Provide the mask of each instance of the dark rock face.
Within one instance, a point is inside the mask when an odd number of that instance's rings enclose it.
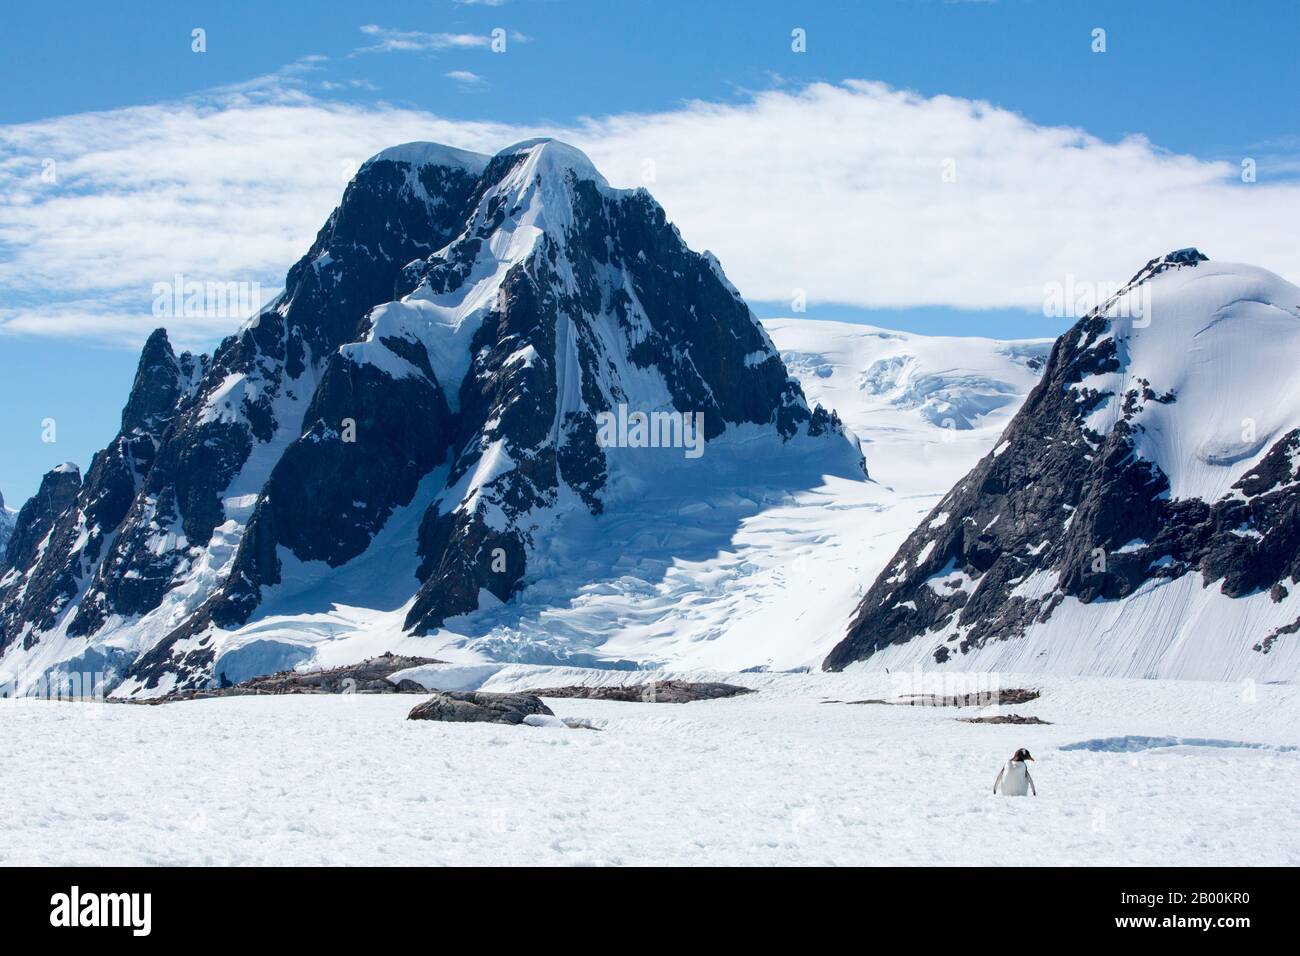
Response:
[[[645,684],[617,686],[587,686],[575,685],[560,687],[528,690],[523,692],[537,697],[572,698],[629,702],[664,703],[684,703],[701,700],[722,699],[755,693],[754,689],[718,682],[693,682],[673,679]]]
[[[214,530],[229,518],[221,497],[253,453],[285,431],[299,432],[293,405],[309,403],[316,388],[311,362],[354,337],[368,308],[390,297],[401,264],[447,241],[458,211],[425,201],[413,192],[412,177],[452,198],[452,207],[476,180],[470,172],[380,161],[368,164],[348,187],[344,201],[321,231],[308,254],[290,270],[284,295],[240,333],[225,340],[213,356],[174,355],[163,330],[155,331],[146,344],[118,438],[92,462],[77,508],[69,510],[38,567],[25,550],[15,553],[11,566],[24,574],[8,592],[0,588],[0,647],[29,622],[35,632],[53,629],[77,595],[76,583],[84,574],[92,576],[66,627],[69,635],[94,635],[113,614],[129,619],[155,610],[169,590],[180,584],[212,541]],[[74,547],[82,527],[90,535],[84,546]],[[7,595],[21,591],[26,597],[18,604]],[[263,531],[253,537],[256,545],[266,543]],[[337,502],[317,498],[323,509]]]
[[[132,578],[114,578],[114,567],[100,562],[108,545],[135,504],[141,488],[154,463],[159,444],[170,425],[183,392],[184,374],[163,330],[158,329],[147,340],[116,439],[94,457],[84,483],[74,466],[64,465],[47,475],[24,520],[21,513],[12,548],[6,554],[7,567],[16,574],[5,576],[0,586],[0,647],[12,640],[28,622],[33,626],[24,640],[32,640],[32,631],[51,630],[79,596],[80,581],[93,572],[92,584],[72,612],[69,634],[87,634],[103,620],[110,592],[127,592],[137,583]],[[49,536],[44,549],[37,546]]]
[[[1145,406],[1176,403],[1177,396],[1140,379],[1122,397],[1081,385],[1088,377],[1119,370],[1126,359],[1127,339],[1111,333],[1110,300],[1083,318],[1056,342],[1043,377],[990,453],[942,499],[897,552],[860,604],[844,640],[828,655],[823,667],[837,671],[888,646],[936,635],[931,657],[938,664],[992,642],[1018,638],[1032,625],[1048,621],[1066,594],[1084,602],[1124,599],[1150,579],[1176,579],[1195,570],[1231,598],[1272,587],[1300,573],[1300,435],[1295,430],[1279,438],[1252,471],[1235,483],[1233,494],[1211,503],[1196,498],[1171,500],[1169,477],[1134,451],[1143,428],[1139,416]],[[1181,250],[1148,263],[1119,295],[1171,269],[1195,269],[1207,258],[1195,250]],[[1113,397],[1123,412],[1107,434],[1099,434],[1086,424],[1089,413]],[[1036,571],[1057,575],[1057,585],[1038,595],[1012,593]]]
[[[16,517],[11,538],[0,565],[0,652],[19,639],[30,647],[34,630],[52,626],[75,594],[81,554],[66,556],[63,551],[75,548],[80,526],[76,506],[82,492],[81,474],[74,465],[64,464],[46,474],[35,496],[24,504]],[[20,569],[31,567],[39,572],[25,579]]]
[[[261,587],[281,581],[276,546],[285,546],[303,561],[323,561],[335,568],[362,554],[396,508],[409,504],[421,478],[444,460],[450,441],[450,414],[437,382],[424,379],[390,380],[374,366],[358,366],[336,355],[330,359],[307,414],[304,434],[291,444],[276,464],[251,519],[228,584],[213,611],[218,623],[242,624],[257,605]]]
[[[6,570],[31,562],[44,538],[53,528],[58,519],[75,501],[81,486],[80,470],[71,465],[64,465],[49,472],[44,476],[38,492],[18,512],[4,566]]]
[[[23,572],[9,592],[0,587],[0,647],[28,621],[36,632],[53,629],[75,595],[75,580],[88,572],[92,577],[67,626],[70,635],[94,635],[113,614],[128,619],[150,613],[205,557],[219,524],[245,521],[222,500],[237,475],[272,450],[277,435],[300,435],[306,426],[319,438],[331,427],[339,399],[358,384],[344,371],[321,374],[322,357],[357,337],[368,309],[390,298],[403,265],[448,242],[477,174],[461,165],[377,159],[363,167],[306,255],[288,273],[285,293],[238,334],[225,340],[212,356],[174,355],[161,329],[146,344],[119,438],[91,464],[84,506],[69,513],[67,545],[49,549],[40,568],[19,554],[13,566]],[[411,474],[441,452],[421,449],[410,465],[405,460],[373,478],[380,494],[370,499],[356,527],[340,531],[341,497],[353,491],[336,478],[348,463],[326,463],[308,434],[298,441],[275,487],[283,488],[295,473],[312,472],[313,482],[286,495],[253,528],[245,564],[272,583],[276,578],[274,519],[292,541],[301,524],[314,518],[333,518],[316,550],[338,558],[381,523],[394,498],[410,497]],[[228,593],[212,594],[180,629],[199,630],[224,609],[226,620],[247,616],[250,575],[241,567],[237,577],[226,576]],[[157,647],[136,662],[134,672],[153,682],[171,669],[171,655]],[[190,649],[176,668],[199,677],[199,686],[210,680],[211,650]],[[351,410],[360,430],[387,411],[372,394],[372,408]],[[9,597],[27,579],[46,582],[19,606]],[[91,521],[90,542],[72,555],[72,529]],[[411,416],[440,409],[436,398],[422,395],[410,406]],[[375,466],[378,458],[344,447],[339,457]],[[410,398],[400,387],[392,399],[398,412]],[[394,426],[390,420],[373,429],[371,438]],[[317,377],[329,384],[317,397]]]
[[[305,256],[288,271],[284,293],[208,356],[176,355],[160,329],[146,344],[118,438],[95,458],[84,483],[54,476],[19,518],[0,581],[0,645],[135,629],[130,643],[143,648],[124,678],[129,693],[207,688],[216,682],[217,629],[237,629],[259,611],[269,590],[284,582],[285,558],[339,569],[366,554],[399,509],[415,509],[406,541],[416,571],[406,629],[424,634],[477,607],[483,592],[507,602],[528,582],[528,559],[542,524],[567,510],[604,511],[610,462],[597,440],[595,416],[625,402],[703,415],[703,435],[713,439],[732,425],[760,424],[782,439],[811,435],[850,452],[836,417],[809,407],[767,337],[712,257],[691,251],[648,193],[611,190],[578,152],[555,142],[533,142],[486,157],[419,143],[388,150],[363,165]]]
[[[8,510],[5,505],[3,495],[0,495],[0,567],[3,566],[4,555],[16,521],[16,515]]]
[[[485,722],[518,725],[527,717],[533,715],[553,716],[553,712],[536,696],[522,693],[502,694],[479,692],[435,692],[430,699],[416,706],[407,716],[412,720],[432,720],[450,722]]]

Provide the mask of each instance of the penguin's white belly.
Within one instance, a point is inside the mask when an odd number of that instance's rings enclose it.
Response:
[[[1004,769],[1002,776],[1001,793],[1006,796],[1023,796],[1029,794],[1029,775],[1024,762],[1009,761]]]

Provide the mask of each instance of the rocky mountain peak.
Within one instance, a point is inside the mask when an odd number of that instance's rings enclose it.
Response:
[[[59,518],[75,501],[81,486],[81,470],[73,463],[65,462],[45,473],[35,495],[25,503],[16,516],[7,549],[0,556],[0,570],[22,567],[36,558],[39,553],[41,544]],[[4,648],[3,632],[0,632],[0,648]]]
[[[139,431],[154,432],[173,415],[180,395],[182,374],[165,329],[159,328],[151,334],[144,345],[130,394],[122,413],[121,428],[123,432]]]
[[[1194,247],[1186,247],[1167,254],[1163,257],[1163,261],[1170,264],[1193,265],[1205,261],[1209,261],[1209,258]]]
[[[531,140],[487,157],[425,142],[381,151],[362,165],[306,255],[289,270],[284,293],[208,357],[174,356],[163,332],[149,338],[123,420],[123,434],[96,458],[85,487],[65,511],[45,557],[24,560],[8,591],[0,586],[0,625],[33,647],[59,633],[97,645],[109,639],[132,660],[120,693],[149,694],[210,683],[218,665],[244,674],[282,667],[308,652],[292,641],[242,643],[239,630],[282,600],[307,608],[304,580],[355,572],[369,583],[356,600],[405,609],[399,626],[418,635],[436,632],[452,619],[511,602],[538,577],[538,549],[564,528],[620,512],[648,472],[669,475],[760,447],[810,472],[864,475],[861,452],[833,414],[810,407],[762,328],[714,258],[691,251],[648,192],[612,190],[581,151],[553,140]],[[601,439],[601,415],[656,430],[654,437]],[[0,665],[21,669],[49,659],[11,651]],[[405,568],[375,572],[386,561]]]
[[[415,141],[386,148],[368,159],[363,165],[362,169],[375,164],[388,162],[409,167],[416,170],[431,166],[461,169],[475,175],[480,175],[491,157],[485,155],[428,141]]]
[[[1202,262],[1208,262],[1209,258],[1194,247],[1187,247],[1151,259],[1131,278],[1120,294],[1137,287],[1151,279],[1170,270],[1196,267]],[[1103,313],[1107,312],[1107,306],[1100,308]]]
[[[576,147],[554,139],[542,137],[519,142],[500,151],[494,158],[511,166],[511,172],[506,181],[515,188],[540,178],[544,180],[564,180],[571,177],[576,180],[592,182],[602,188],[609,188],[607,182],[587,156]]]

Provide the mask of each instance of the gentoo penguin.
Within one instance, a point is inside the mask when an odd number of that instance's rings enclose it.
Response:
[[[1000,791],[1003,796],[1023,796],[1032,792],[1036,797],[1036,789],[1027,768],[1026,761],[1034,760],[1027,749],[1022,748],[1018,750],[999,772],[992,791],[996,794]]]

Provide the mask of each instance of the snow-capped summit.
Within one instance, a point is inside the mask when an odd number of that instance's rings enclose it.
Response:
[[[460,168],[475,174],[480,174],[491,158],[487,155],[459,149],[434,142],[416,141],[385,148],[367,160],[364,165],[388,162],[408,166],[417,171],[425,167]]]
[[[1119,293],[1084,317],[1057,341],[1040,383],[992,450],[925,518],[871,587],[842,642],[825,661],[834,670],[859,660],[890,667],[916,662],[968,668],[1218,679],[1248,676],[1293,679],[1300,661],[1300,593],[1300,386],[1290,372],[1300,360],[1300,288],[1261,268],[1212,262],[1195,249],[1184,249],[1150,261]]]
[[[575,147],[549,137],[540,137],[519,142],[500,151],[495,158],[511,161],[523,156],[524,162],[517,167],[512,179],[517,182],[525,182],[533,179],[540,174],[547,180],[559,179],[566,174],[572,174],[576,179],[594,182],[603,188],[608,188],[608,183],[584,153]]]
[[[1192,248],[1150,262],[1110,306],[1110,331],[1091,335],[1085,349],[1103,364],[1073,387],[1076,393],[1107,396],[1094,402],[1085,420],[1088,428],[1105,436],[1123,421],[1131,432],[1137,457],[1155,464],[1169,481],[1173,499],[1198,498],[1213,501],[1225,495],[1275,441],[1300,425],[1300,381],[1290,372],[1300,358],[1300,289],[1270,272],[1249,266],[1210,262]]]
[[[557,141],[536,139],[486,157],[432,144],[408,144],[381,152],[363,164],[306,255],[288,272],[284,293],[209,356],[175,355],[161,330],[146,345],[118,439],[95,458],[84,484],[52,473],[48,508],[22,514],[0,580],[0,676],[28,683],[44,674],[91,665],[116,670],[121,694],[154,694],[277,669],[308,659],[328,637],[312,632],[311,620],[342,602],[386,622],[370,637],[385,645],[439,631],[449,619],[501,609],[544,577],[590,574],[580,546],[562,554],[569,528],[590,535],[644,498],[650,482],[682,509],[729,468],[779,495],[787,482],[831,473],[865,478],[860,449],[832,413],[810,406],[760,325],[713,258],[690,251],[649,192],[612,190],[581,152]],[[666,544],[649,538],[624,548],[625,559]]]

